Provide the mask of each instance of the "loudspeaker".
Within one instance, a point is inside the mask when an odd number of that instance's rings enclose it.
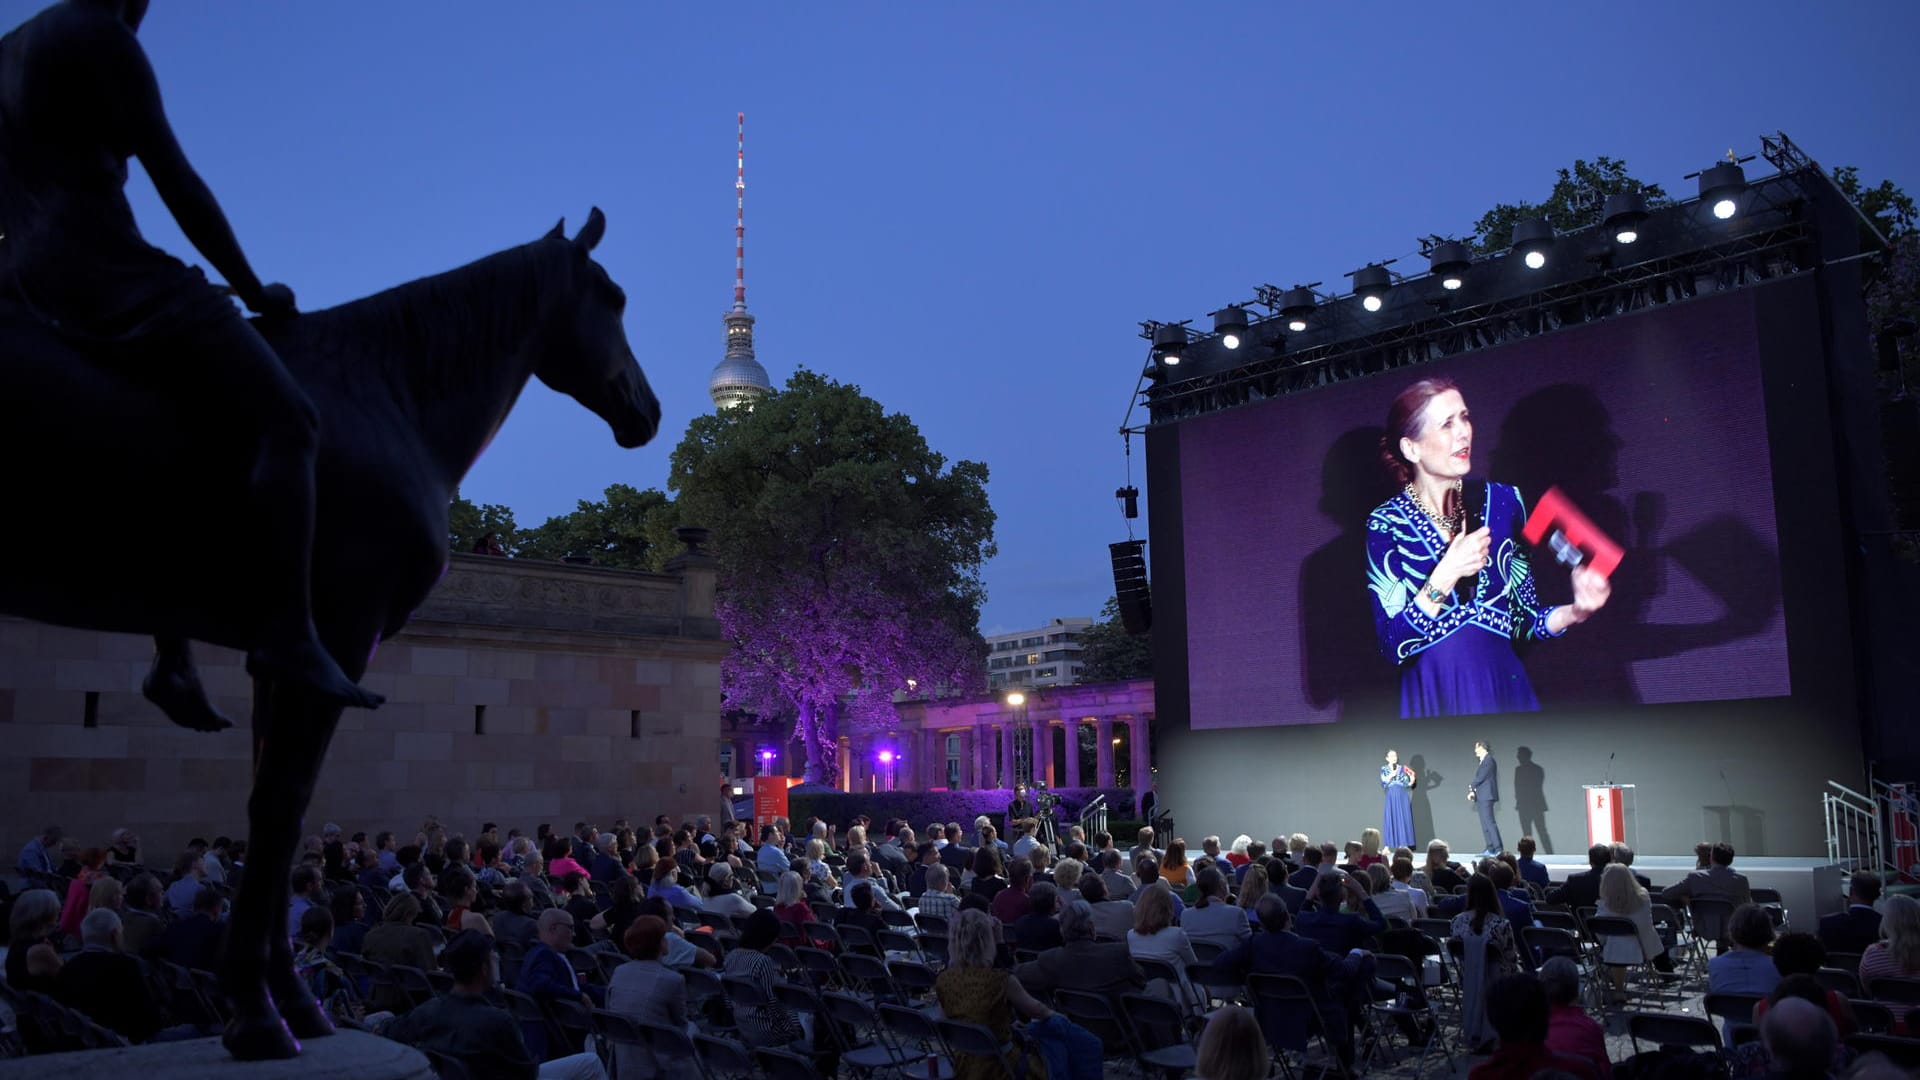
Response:
[[[1110,544],[1116,599],[1124,628],[1131,635],[1141,635],[1149,632],[1152,622],[1151,598],[1144,553],[1145,540],[1130,540],[1125,542]]]

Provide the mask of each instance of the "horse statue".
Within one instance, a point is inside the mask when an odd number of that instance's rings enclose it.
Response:
[[[606,225],[596,208],[578,234],[568,239],[559,225],[541,239],[339,307],[256,324],[308,395],[320,417],[311,595],[320,640],[349,678],[360,679],[381,641],[399,631],[441,578],[448,561],[448,510],[455,488],[505,419],[531,376],[573,398],[607,422],[621,447],[641,447],[657,433],[660,409],[628,342],[621,319],[626,296],[591,255]],[[85,629],[152,635],[161,644],[147,690],[175,722],[208,731],[226,726],[202,695],[185,643],[194,639],[245,651],[262,615],[256,581],[262,546],[248,524],[250,434],[214,421],[220,388],[194,381],[191,356],[145,367],[88,354],[18,308],[0,307],[0,499],[17,526],[0,532],[0,612]],[[295,1057],[300,1040],[332,1033],[325,1013],[294,973],[286,926],[290,872],[308,805],[343,706],[269,675],[253,679],[254,782],[247,807],[251,856],[234,904],[220,981],[234,1012],[223,1043],[242,1060]]]

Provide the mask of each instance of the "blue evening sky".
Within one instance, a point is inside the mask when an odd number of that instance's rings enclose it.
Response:
[[[1000,553],[987,567],[986,632],[1095,612],[1112,589],[1105,545],[1127,535],[1110,493],[1125,480],[1118,428],[1144,357],[1137,319],[1197,317],[1265,282],[1329,281],[1368,261],[1409,253],[1426,232],[1464,232],[1492,202],[1544,196],[1556,167],[1601,153],[1625,158],[1637,175],[1690,195],[1682,176],[1781,128],[1826,165],[1852,164],[1920,191],[1920,150],[1910,112],[1920,97],[1920,3],[1456,4],[882,3],[736,4],[155,0],[142,33],[184,148],[221,199],[261,276],[291,284],[305,307],[327,306],[536,237],[564,214],[573,228],[596,203],[610,218],[599,258],[630,295],[629,336],[666,410],[661,438],[629,453],[576,404],[534,386],[462,490],[533,525],[614,483],[664,485],[667,455],[691,415],[708,410],[707,375],[720,356],[732,274],[734,113],[748,117],[748,289],[760,357],[778,383],[801,364],[853,384],[912,419],[941,453],[988,462]],[[154,242],[193,258],[141,175],[134,206]],[[4,0],[7,27],[41,5]]]

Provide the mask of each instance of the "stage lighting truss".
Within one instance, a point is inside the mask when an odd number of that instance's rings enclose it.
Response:
[[[1352,279],[1352,291],[1365,313],[1377,313],[1382,309],[1398,277],[1386,267],[1398,260],[1392,259],[1385,262],[1370,264],[1347,275]]]
[[[1349,304],[1319,306],[1315,322],[1329,334],[1312,336],[1318,341],[1263,357],[1239,350],[1245,361],[1172,383],[1149,386],[1143,393],[1154,426],[1513,341],[1635,311],[1794,274],[1809,266],[1814,257],[1811,225],[1796,209],[1797,199],[1783,199],[1776,193],[1757,202],[1774,211],[1764,226],[1755,222],[1735,237],[1720,236],[1711,224],[1684,227],[1684,234],[1702,233],[1701,244],[1623,265],[1601,265],[1592,273],[1509,298],[1468,306],[1435,305],[1428,316],[1386,328],[1367,330],[1365,315],[1347,315]]]

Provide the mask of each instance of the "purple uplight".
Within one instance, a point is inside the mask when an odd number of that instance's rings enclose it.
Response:
[[[774,752],[770,750],[762,750],[760,756],[763,761],[771,761],[774,756]]]
[[[879,752],[879,759],[882,764],[890,764],[894,759],[894,753],[890,750],[883,750]]]

